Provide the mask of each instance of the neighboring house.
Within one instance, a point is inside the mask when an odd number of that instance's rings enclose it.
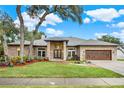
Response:
[[[73,57],[73,55],[77,55],[78,56],[80,60],[114,60],[112,61],[116,60],[117,52],[117,44],[110,43],[96,40],[86,40],[74,37],[52,37],[48,38],[42,38],[39,40],[35,40],[33,46],[33,55],[38,57],[42,57],[42,58],[46,57],[50,60],[53,61],[62,60],[66,60]],[[11,43],[8,44],[8,48],[9,56],[18,56],[20,52],[20,47],[19,49],[20,42],[18,41]],[[29,47],[30,42],[29,41],[25,41],[25,46],[24,51],[25,49],[25,55],[28,55]]]
[[[124,45],[120,45],[122,46],[118,46],[117,54],[117,58],[120,59],[124,59]]]

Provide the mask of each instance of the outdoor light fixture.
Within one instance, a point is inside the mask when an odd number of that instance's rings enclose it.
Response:
[[[20,51],[20,48],[17,48],[17,51]]]

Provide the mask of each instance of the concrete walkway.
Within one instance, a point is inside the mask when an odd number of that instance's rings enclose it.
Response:
[[[0,78],[0,85],[16,85],[20,86],[23,85],[21,86],[30,85],[28,86],[34,85],[36,86],[41,85],[45,86],[49,86],[53,85],[52,86],[56,85],[63,86],[81,86],[79,85],[84,86],[94,86],[92,85],[97,86],[105,86],[120,85],[124,85],[124,78]]]
[[[119,62],[106,61],[92,61],[92,64],[96,64],[94,65],[107,69],[111,70],[122,75],[124,75],[124,62],[120,61],[122,62],[117,61]]]

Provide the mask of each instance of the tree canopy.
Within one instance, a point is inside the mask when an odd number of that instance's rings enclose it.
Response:
[[[33,6],[29,6],[27,9],[27,13],[33,18],[38,17],[40,21],[39,22],[36,26],[35,28],[35,32],[36,30],[37,32],[39,27],[45,19],[47,15],[51,14],[52,13],[56,14],[61,18],[63,19],[61,20],[69,20],[69,19],[75,22],[79,22],[77,23],[82,24],[82,18],[81,14],[83,13],[83,8],[81,6],[77,5],[51,5],[53,6],[49,5],[31,5]]]
[[[121,44],[122,43],[120,39],[113,36],[107,35],[102,36],[101,38],[97,38],[98,40],[108,42],[112,43]]]
[[[25,35],[24,33],[24,39],[30,41],[33,35],[33,31],[24,30],[26,31],[24,31]],[[36,32],[35,37],[34,35],[34,40],[40,39],[42,35],[45,35],[45,33],[41,32]]]
[[[16,27],[15,29],[15,26],[13,22],[13,19],[8,15],[9,14],[4,11],[0,10],[0,40],[3,40],[2,35],[3,37],[3,31],[4,31],[7,37],[7,42],[10,43],[8,42],[13,42],[17,39],[19,38],[18,35],[19,31]]]

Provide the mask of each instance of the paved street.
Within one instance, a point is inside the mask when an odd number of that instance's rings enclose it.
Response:
[[[0,85],[17,85],[21,86],[22,84],[22,86],[27,85],[31,86],[32,85],[39,85],[48,86],[53,85],[68,86],[72,85],[75,86],[81,86],[79,85],[86,86],[90,86],[94,85],[99,86],[104,86],[119,85],[124,85],[124,78],[0,78]]]
[[[107,69],[111,70],[120,74],[124,75],[124,62],[119,62],[105,61],[92,61],[92,64],[96,64],[94,65]]]

